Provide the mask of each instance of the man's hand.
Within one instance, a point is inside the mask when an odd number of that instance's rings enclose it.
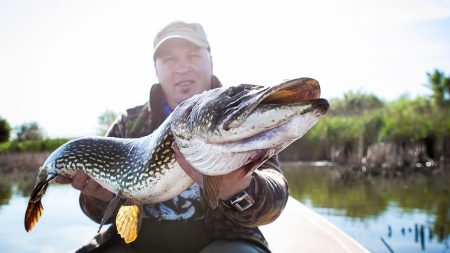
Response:
[[[223,200],[226,200],[230,198],[234,195],[247,188],[250,184],[252,177],[250,173],[245,174],[246,170],[244,168],[240,168],[228,174],[222,176],[223,179],[222,184],[220,189],[219,198]],[[184,171],[197,183],[202,187],[203,175],[197,171],[187,162],[177,146],[174,141],[172,148],[174,151],[176,160]]]
[[[101,200],[105,202],[109,202],[113,197],[113,193],[104,188],[99,184],[90,178],[88,175],[81,171],[77,171],[73,179],[61,176],[57,176],[55,179],[56,182],[62,184],[71,184],[74,189],[80,190],[82,194],[89,196],[94,197]]]

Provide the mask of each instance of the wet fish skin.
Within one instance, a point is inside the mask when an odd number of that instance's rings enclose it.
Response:
[[[165,201],[178,195],[190,186],[193,182],[176,161],[171,147],[174,140],[187,161],[197,170],[205,175],[203,189],[205,198],[211,207],[217,206],[221,175],[245,166],[249,173],[269,158],[282,150],[295,140],[302,137],[328,110],[328,102],[320,97],[320,86],[316,80],[308,78],[298,78],[270,87],[249,84],[215,89],[196,95],[180,104],[158,129],[148,136],[134,139],[103,137],[84,137],[73,140],[61,146],[50,155],[40,169],[35,187],[30,197],[25,216],[25,228],[28,232],[34,227],[43,211],[41,200],[50,182],[58,175],[71,177],[80,169],[105,188],[117,194],[116,198],[125,198],[128,204],[120,209],[116,221],[119,232],[127,243],[135,239],[139,230],[142,205]],[[111,203],[120,203],[116,199]],[[107,206],[110,210],[116,206]]]

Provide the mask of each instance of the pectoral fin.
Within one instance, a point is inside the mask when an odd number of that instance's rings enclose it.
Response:
[[[120,208],[116,217],[116,225],[118,232],[127,244],[128,243],[133,242],[137,237],[140,228],[142,216],[142,205],[124,205],[120,207]]]
[[[217,208],[218,204],[220,189],[222,182],[222,176],[208,176],[204,175],[203,178],[203,194],[205,199],[209,206],[213,209]]]
[[[119,191],[118,193],[109,203],[102,218],[98,232],[99,233],[102,227],[109,218],[110,220],[110,218],[116,209],[121,199],[122,193],[122,191]]]

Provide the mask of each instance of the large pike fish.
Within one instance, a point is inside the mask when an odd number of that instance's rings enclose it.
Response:
[[[118,232],[127,243],[136,239],[139,230],[143,205],[166,201],[178,195],[193,184],[193,180],[186,174],[176,161],[172,147],[174,140],[185,158],[195,169],[204,175],[203,192],[206,200],[212,208],[216,207],[220,188],[221,176],[239,168],[245,167],[249,173],[267,160],[304,135],[326,112],[329,106],[328,102],[320,97],[320,87],[316,80],[308,78],[300,78],[269,87],[256,85],[244,84],[238,86],[218,88],[204,92],[181,103],[153,134],[141,138],[131,139],[104,137],[83,137],[67,142],[52,153],[40,168],[37,178],[37,182],[30,196],[25,216],[25,228],[28,232],[35,226],[43,211],[41,200],[50,182],[58,175],[72,177],[79,170],[83,171],[102,186],[116,194],[105,212],[101,225],[111,216],[116,207],[122,203],[121,199],[126,199],[126,203],[121,206],[115,219]]]

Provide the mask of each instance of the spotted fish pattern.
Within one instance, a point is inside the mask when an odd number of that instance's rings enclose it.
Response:
[[[25,217],[25,226],[28,231],[34,226],[42,210],[41,199],[49,182],[57,175],[72,176],[75,171],[82,170],[101,185],[118,195],[109,203],[101,224],[109,217],[116,206],[120,206],[115,220],[118,232],[127,244],[135,241],[140,230],[143,205],[170,201],[176,205],[182,203],[183,208],[188,207],[189,202],[180,202],[178,198],[193,182],[176,161],[171,147],[173,142],[177,143],[186,160],[204,175],[203,192],[200,196],[200,204],[205,199],[215,214],[219,209],[230,222],[234,220],[243,227],[252,227],[269,222],[277,217],[287,200],[287,196],[277,196],[287,192],[287,184],[277,169],[273,175],[256,171],[288,145],[308,131],[328,109],[328,101],[319,98],[320,89],[317,81],[307,78],[300,78],[282,83],[272,87],[249,85],[244,84],[237,87],[210,90],[184,101],[158,127],[157,118],[151,118],[152,134],[138,138],[89,137],[76,139],[60,147],[45,161],[38,177],[38,182],[30,198]],[[262,212],[248,213],[243,218],[230,212],[230,206],[220,204],[218,195],[220,184],[215,183],[221,176],[239,168],[244,168],[255,177],[263,180],[253,180],[249,191],[257,201],[253,207]],[[138,125],[146,122],[140,118],[133,123],[115,124],[118,129],[127,129],[126,125],[132,125],[130,132],[135,134],[140,130]],[[267,189],[271,198],[276,191],[277,198],[273,198],[268,205],[261,201],[263,191]],[[161,209],[144,208],[153,218],[158,213],[170,213],[168,209]],[[264,245],[265,241],[258,234],[258,230],[246,230]],[[188,216],[176,215],[179,220],[194,216],[195,210],[188,208]],[[266,209],[275,203],[282,203],[281,209]],[[208,225],[211,217],[206,210],[205,221]],[[273,188],[274,182],[284,189]],[[118,202],[123,197],[127,200],[125,204]],[[249,239],[243,231],[241,238]],[[218,107],[220,114],[213,113]],[[102,148],[93,150],[94,145]],[[147,116],[152,111],[149,106]],[[206,230],[212,226],[205,226]]]

